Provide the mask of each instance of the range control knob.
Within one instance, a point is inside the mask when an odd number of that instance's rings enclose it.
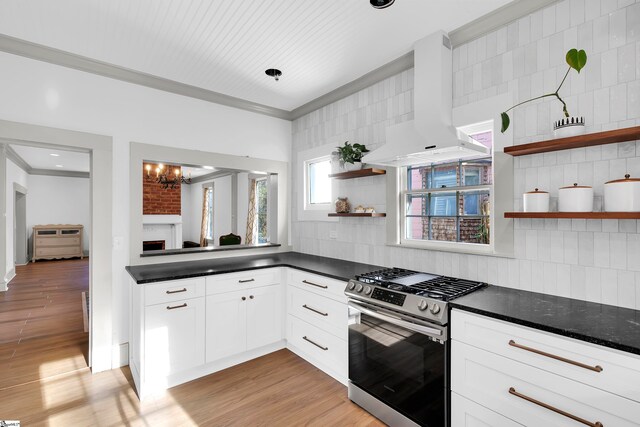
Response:
[[[348,287],[349,290],[353,290],[356,286],[356,284],[352,282],[349,282]]]
[[[436,314],[440,312],[440,308],[437,304],[433,304],[430,311],[432,312],[430,313]]]
[[[418,304],[418,306],[419,310],[423,311],[427,309],[428,307],[428,303],[426,300],[422,299],[421,299]]]
[[[364,289],[364,293],[368,295],[372,292],[372,290],[370,286],[366,286]]]
[[[362,284],[358,284],[356,290],[358,292],[362,292],[363,289],[363,285]]]

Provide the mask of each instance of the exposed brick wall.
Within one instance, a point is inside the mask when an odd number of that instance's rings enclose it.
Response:
[[[170,188],[164,189],[162,184],[156,182],[156,172],[157,164],[149,163],[143,163],[143,215],[181,215],[181,183],[179,183],[172,189]],[[168,165],[164,165],[164,170],[172,171],[169,175],[170,180],[175,177],[175,168],[180,170],[180,166]],[[152,166],[149,174],[152,179],[148,179],[146,167],[148,165]]]

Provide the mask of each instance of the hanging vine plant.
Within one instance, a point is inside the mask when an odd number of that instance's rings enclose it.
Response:
[[[542,95],[519,103],[501,113],[501,123],[502,121],[501,132],[504,133],[509,127],[510,123],[510,119],[508,112],[519,106],[532,101],[548,97],[556,97],[562,104],[562,110],[565,117],[567,118],[571,117],[567,109],[566,102],[560,97],[559,92],[570,72],[573,69],[579,73],[583,69],[587,62],[587,55],[584,50],[570,49],[566,55],[566,61],[569,67],[564,77],[555,92]]]

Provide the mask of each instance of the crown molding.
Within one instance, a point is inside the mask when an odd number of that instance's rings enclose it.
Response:
[[[7,158],[10,160],[26,172],[29,173],[30,170],[32,170],[31,166],[8,144],[4,144]]]
[[[94,74],[156,89],[248,111],[287,120],[290,120],[290,112],[280,109],[260,104],[190,85],[171,80],[79,55],[5,35],[0,33],[0,51],[17,55]]]
[[[383,80],[413,67],[414,65],[414,55],[412,50],[402,56],[360,77],[334,90],[311,101],[291,111],[291,120],[294,120],[325,106],[351,95]]]
[[[4,147],[7,159],[11,160],[13,162],[19,167],[24,170],[27,174],[32,175],[52,176],[61,177],[86,178],[90,178],[90,172],[71,171],[42,169],[34,169],[8,144],[4,142],[0,142],[0,146]]]
[[[525,16],[559,1],[560,0],[515,0],[470,22],[448,33],[453,47],[469,42]]]
[[[357,92],[414,66],[413,50],[394,60],[348,83],[290,111],[276,108],[216,92],[97,60],[6,35],[0,33],[0,51],[65,67],[172,93],[290,121],[294,120]],[[454,48],[484,35],[516,20],[559,1],[560,0],[515,0],[495,10],[450,32],[449,38]]]

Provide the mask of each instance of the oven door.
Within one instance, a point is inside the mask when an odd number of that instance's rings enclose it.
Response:
[[[415,422],[423,426],[445,426],[448,400],[448,391],[446,362],[448,355],[448,344],[446,327],[424,322],[368,304],[351,300],[348,304],[349,308],[349,379],[355,385]]]

